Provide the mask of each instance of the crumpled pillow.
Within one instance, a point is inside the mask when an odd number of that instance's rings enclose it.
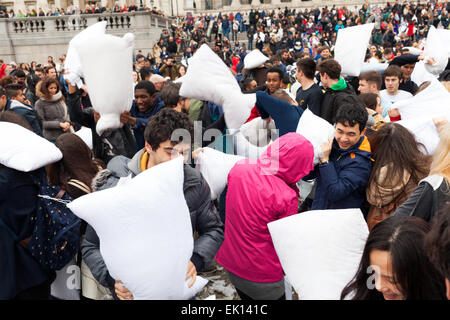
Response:
[[[82,83],[80,78],[84,76],[83,75],[80,59],[78,54],[75,48],[75,43],[82,43],[86,38],[93,37],[105,34],[107,22],[103,21],[90,26],[73,37],[69,44],[65,62],[64,63],[64,68],[68,73],[64,75],[64,79],[68,80],[73,86],[77,85],[81,89]]]
[[[444,46],[446,50],[448,58],[450,58],[450,30],[444,29],[437,29],[437,31],[440,37],[442,42],[441,42]]]
[[[256,49],[254,50],[253,50],[245,56],[244,61],[244,69],[250,70],[258,67],[266,62],[269,58],[263,54],[260,50]]]
[[[335,55],[335,60],[337,60],[341,66],[341,74],[349,76],[359,76],[365,57],[366,51],[370,41],[371,33],[374,27],[375,23],[367,24],[349,27],[339,30],[334,51]]]
[[[256,102],[256,94],[242,94],[240,87],[231,72],[220,58],[204,43],[196,52],[191,59],[189,63],[189,67],[186,74],[183,78],[179,94],[183,97],[190,98],[212,102],[223,107],[227,128],[237,130],[249,118],[251,110],[254,106]]]
[[[269,123],[265,120],[260,117],[258,117],[244,124],[240,127],[240,131],[245,138],[252,144],[258,146],[265,146],[270,143],[270,130],[277,130],[273,118]]]
[[[330,138],[334,138],[335,129],[329,122],[319,117],[314,114],[307,108],[303,113],[299,121],[296,132],[302,135],[311,142],[314,148],[314,166],[320,162],[320,157],[322,153],[321,148],[321,144],[324,142],[328,142]]]
[[[82,127],[81,129],[75,132],[75,134],[81,138],[91,150],[93,149],[92,132],[92,131],[90,128],[86,127]]]
[[[448,63],[448,48],[444,43],[442,38],[435,27],[431,26],[428,32],[425,46],[424,51],[425,56],[434,58],[435,62],[433,65],[425,64],[425,67],[430,74],[439,75],[443,71],[444,71]]]
[[[210,187],[211,193],[211,199],[214,200],[222,193],[227,183],[227,178],[230,171],[237,162],[245,158],[241,156],[228,154],[206,147],[203,152],[200,152],[196,165],[196,169],[200,171]]]
[[[449,115],[450,111],[450,94],[442,84],[436,79],[432,79],[430,85],[422,91],[418,93],[414,96],[397,102],[392,104],[392,108],[396,108],[399,110],[402,120],[408,120],[418,118],[429,118]]]
[[[255,145],[248,141],[244,135],[243,136],[242,132],[238,131],[238,132],[234,134],[233,139],[234,146],[236,155],[242,156],[246,158],[253,159],[258,159],[267,149],[270,144],[270,143],[264,146],[258,147],[260,146]]]
[[[419,87],[423,82],[427,81],[431,81],[437,78],[437,76],[432,74],[426,69],[424,61],[420,61],[415,64],[414,72],[411,75],[411,80],[417,84]]]
[[[153,299],[189,299],[202,289],[208,280],[198,277],[192,288],[188,288],[185,280],[188,263],[193,251],[193,234],[189,211],[183,193],[184,174],[182,156],[170,161],[162,163],[143,172],[125,184],[86,195],[71,202],[68,206],[74,213],[93,227],[99,236],[101,254],[112,277],[123,282],[124,286],[128,288],[136,300]]]
[[[96,125],[96,131],[100,136],[105,130],[121,128],[123,124],[120,121],[120,114],[125,111],[129,111],[132,105],[134,88],[133,84],[132,65],[134,42],[134,34],[128,33],[121,38],[107,34],[101,35],[92,35],[85,37],[82,41],[74,43],[74,46],[79,55],[85,80],[94,109],[102,115]]]
[[[287,278],[299,295],[299,300],[339,300],[343,289],[355,275],[358,268],[369,232],[368,228],[360,209],[341,209],[339,210],[319,210],[305,212],[287,217],[270,223],[268,225],[275,249]]]
[[[0,140],[0,164],[13,169],[24,172],[29,172],[43,167],[47,165],[58,161],[62,159],[62,153],[54,144],[25,128],[16,124],[7,122],[0,122],[0,136],[2,137]]]

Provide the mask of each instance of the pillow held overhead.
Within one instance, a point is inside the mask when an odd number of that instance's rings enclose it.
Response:
[[[359,76],[364,61],[366,50],[369,44],[371,33],[374,27],[374,23],[367,24],[349,27],[339,30],[335,47],[335,60],[337,60],[341,66],[341,74],[349,76]]]
[[[9,168],[24,172],[29,172],[58,161],[62,159],[62,152],[52,143],[36,134],[35,133],[16,124],[7,122],[0,122],[0,136],[3,137],[0,141],[0,163]]]
[[[137,300],[148,299],[188,299],[194,296],[208,281],[198,276],[193,288],[188,288],[185,279],[187,268],[193,249],[193,235],[189,211],[184,197],[183,188],[184,174],[182,156],[173,160],[162,163],[143,172],[125,184],[83,196],[70,203],[69,207],[76,215],[85,220],[95,229],[99,237],[101,254],[112,277],[123,282]]]
[[[120,121],[120,114],[125,111],[129,111],[131,107],[133,99],[133,85],[132,66],[131,62],[133,58],[134,38],[134,34],[128,33],[121,38],[107,34],[99,35],[91,35],[74,44],[79,55],[85,80],[94,109],[102,115],[96,125],[97,134],[101,135],[105,130],[121,128],[123,124]]]
[[[256,68],[265,63],[269,58],[263,54],[260,50],[256,49],[246,55],[244,59],[244,68],[248,70]]]

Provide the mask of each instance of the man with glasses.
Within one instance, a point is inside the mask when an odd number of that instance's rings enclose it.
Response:
[[[189,134],[193,138],[193,125],[187,114],[167,108],[165,108],[150,119],[145,130],[145,147],[141,150],[131,159],[121,156],[114,157],[108,164],[107,177],[99,177],[93,183],[97,190],[102,190],[115,186],[121,179],[129,176],[133,177],[150,168],[183,155],[187,158],[191,150],[191,141],[184,141],[175,130],[180,129]],[[205,271],[210,265],[224,239],[224,232],[223,225],[211,200],[210,189],[200,172],[185,163],[184,168],[184,194],[190,213],[193,232],[197,231],[199,236],[194,241],[194,249],[187,270],[186,279],[192,278],[189,287],[195,282],[197,271]],[[133,300],[132,293],[122,285],[120,280],[111,278],[101,255],[99,239],[94,229],[88,225],[86,232],[86,237],[82,244],[82,254],[85,262],[98,282],[112,291],[114,296],[122,300]]]

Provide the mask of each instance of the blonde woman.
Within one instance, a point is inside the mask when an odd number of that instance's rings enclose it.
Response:
[[[409,199],[395,211],[394,215],[403,214],[421,217],[429,223],[434,216],[442,211],[444,207],[450,203],[450,123],[445,119],[435,119],[435,123],[438,129],[440,136],[440,141],[433,156],[429,176],[421,181]]]

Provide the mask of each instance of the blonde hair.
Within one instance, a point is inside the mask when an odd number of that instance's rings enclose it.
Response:
[[[430,170],[430,175],[437,174],[443,176],[450,183],[450,122],[446,123],[439,131],[440,135],[440,141],[433,156],[433,158]]]

